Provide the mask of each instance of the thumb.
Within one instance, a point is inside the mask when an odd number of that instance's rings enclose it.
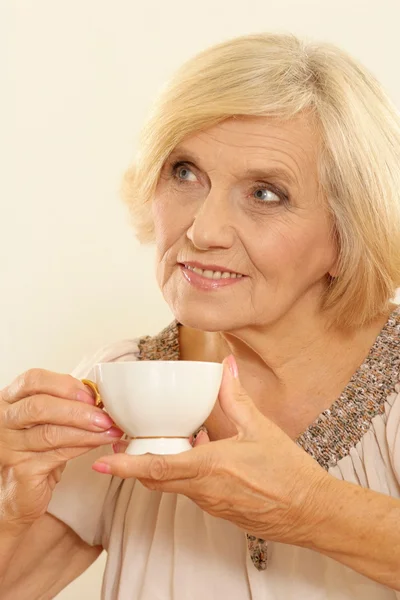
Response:
[[[224,368],[222,382],[219,393],[219,402],[222,410],[227,418],[236,426],[238,433],[250,437],[255,430],[255,422],[260,414],[253,401],[241,385],[239,378],[237,364],[233,354],[224,359],[223,364]]]

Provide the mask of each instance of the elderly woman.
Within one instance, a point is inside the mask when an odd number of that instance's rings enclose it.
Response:
[[[400,121],[394,109],[371,74],[332,45],[305,45],[292,36],[258,35],[237,38],[205,51],[184,66],[163,93],[146,126],[138,159],[127,179],[127,190],[141,240],[157,244],[157,280],[176,320],[158,335],[117,343],[100,352],[70,376],[35,370],[26,373],[0,393],[1,482],[0,563],[2,600],[50,598],[88,567],[104,548],[108,553],[102,596],[105,600],[191,600],[222,597],[238,600],[346,599],[379,600],[400,598],[400,309],[391,301],[400,282]],[[125,456],[123,440],[82,382],[97,361],[187,360],[224,362],[224,374],[217,404],[203,428],[194,434],[194,449],[176,456]]]

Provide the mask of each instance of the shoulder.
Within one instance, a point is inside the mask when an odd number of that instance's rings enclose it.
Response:
[[[145,336],[122,340],[106,345],[97,350],[94,354],[84,357],[72,372],[73,376],[79,379],[86,378],[91,378],[89,375],[94,365],[98,363],[107,362],[116,362],[142,360],[179,360],[180,353],[179,342],[179,327],[178,322],[174,321],[159,333],[153,336]]]
[[[139,350],[140,355],[139,359],[144,360],[180,360],[179,326],[178,322],[174,320],[158,334],[154,336],[146,336],[138,340]]]
[[[85,356],[73,370],[72,375],[79,379],[87,377],[94,365],[98,363],[107,362],[134,361],[139,359],[139,348],[140,338],[134,338],[120,341],[105,345],[99,349],[93,354]]]
[[[390,315],[385,325],[376,340],[368,358],[366,359],[365,364],[370,372],[373,380],[377,381],[371,381],[376,389],[376,384],[386,384],[382,387],[387,387],[390,392],[394,391],[395,385],[399,382],[400,376],[400,306],[397,306]]]
[[[363,363],[353,377],[352,383],[358,388],[363,389],[365,393],[371,393],[374,397],[374,401],[382,405],[382,400],[393,391],[400,378],[400,307],[396,306],[391,312],[376,339]]]

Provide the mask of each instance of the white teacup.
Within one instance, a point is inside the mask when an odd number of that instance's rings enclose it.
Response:
[[[126,452],[132,456],[147,453],[160,454],[175,454],[191,449],[189,438],[205,421],[214,407],[222,380],[223,366],[219,363],[191,361],[139,361],[135,362],[103,363],[95,365],[95,381],[105,408],[116,424],[132,438]]]

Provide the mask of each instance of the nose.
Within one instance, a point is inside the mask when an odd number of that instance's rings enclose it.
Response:
[[[216,191],[211,191],[197,212],[193,222],[187,232],[187,236],[195,248],[201,250],[208,250],[214,248],[221,248],[225,249],[229,248],[233,245],[234,237],[234,229],[231,222],[230,208],[228,199],[226,194],[217,193]]]

